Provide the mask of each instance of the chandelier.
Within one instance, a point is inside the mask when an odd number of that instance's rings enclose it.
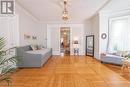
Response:
[[[63,13],[62,17],[63,21],[68,21],[69,20],[68,9],[67,11],[68,4],[68,0],[63,0],[63,1],[64,6]]]

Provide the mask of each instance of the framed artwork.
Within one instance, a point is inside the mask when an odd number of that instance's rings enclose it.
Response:
[[[36,36],[32,36],[32,40],[37,40],[37,37]]]
[[[26,34],[24,34],[24,39],[31,39],[31,36]]]

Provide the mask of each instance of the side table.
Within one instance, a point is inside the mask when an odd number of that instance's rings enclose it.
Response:
[[[79,48],[74,48],[74,55],[79,55]]]

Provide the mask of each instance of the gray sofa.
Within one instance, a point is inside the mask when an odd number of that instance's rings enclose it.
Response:
[[[106,54],[107,55],[101,54],[101,62],[104,63],[109,63],[113,64],[122,65],[123,62],[122,61],[123,57],[117,56],[118,55]]]
[[[52,56],[52,50],[50,49],[45,49],[33,51],[30,46],[31,45],[27,46],[19,47],[17,49],[17,54],[20,58],[18,65],[18,67],[42,67],[44,63],[46,63],[48,59]]]

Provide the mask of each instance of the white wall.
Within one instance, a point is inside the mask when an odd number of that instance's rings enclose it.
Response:
[[[47,27],[47,48],[52,48],[52,54],[55,55],[59,55],[60,53],[60,35],[59,31],[60,33],[60,28],[58,24],[48,24]]]
[[[41,23],[36,20],[38,19],[36,19],[30,14],[25,10],[18,4],[16,2],[16,13],[19,17],[19,28],[20,36],[19,34],[20,42],[21,47],[22,46],[32,44],[43,44],[44,42],[43,43],[44,39],[44,33],[43,35],[44,29],[43,24],[41,24]],[[25,39],[24,38],[24,34],[32,36],[37,36],[37,40],[27,39],[29,40]]]
[[[70,26],[69,24],[71,31],[70,29],[71,35],[70,34],[71,40],[70,41],[71,51],[71,55],[73,55],[74,54],[73,49],[73,41],[77,39],[79,42],[79,55],[85,55],[85,41],[86,43],[85,38],[84,25],[82,24],[71,24]]]
[[[85,39],[84,28],[83,24],[66,24],[68,25],[60,24],[48,24],[47,27],[47,43],[48,47],[47,45],[48,48],[52,48],[53,52],[53,55],[60,55],[60,27],[70,27],[70,43],[71,51],[71,55],[73,55],[73,45],[72,43],[75,37],[76,38],[79,40],[79,50],[80,48],[79,54],[81,55],[85,55]]]
[[[43,33],[43,45],[46,49],[47,45],[47,24],[45,23],[41,23],[43,32],[42,35]]]
[[[94,41],[95,39],[94,43],[95,41],[94,46],[94,57],[99,60],[99,15],[98,14],[89,19],[84,21],[84,31],[86,36],[89,35],[94,35],[95,37]]]
[[[130,0],[112,0],[100,11],[104,12],[103,11],[107,12],[105,11],[113,11],[113,12],[118,10],[119,11],[126,9],[130,9]]]
[[[14,16],[4,16],[6,17],[2,16],[0,18],[0,36],[5,37],[6,39],[6,48],[10,48],[16,46],[22,46],[32,44],[43,44],[46,48],[46,39],[47,35],[46,34],[47,30],[46,32],[47,27],[46,24],[42,23],[41,23],[23,8],[18,4],[16,2],[16,8],[15,6],[16,10],[15,8],[16,15]],[[28,39],[30,40],[24,39],[24,34],[26,34],[32,36],[37,36],[37,40],[36,40]]]
[[[85,35],[91,35],[92,33],[92,24],[91,19],[88,19],[84,21],[84,29]]]
[[[112,0],[109,4],[104,7],[99,13],[100,13],[100,21],[99,19],[100,25],[100,29],[99,33],[100,31],[100,37],[102,33],[106,33],[107,35],[108,36],[109,26],[109,19],[117,17],[130,15],[130,0]],[[104,40],[100,38],[99,39],[100,43],[99,41],[100,44],[99,53],[103,53],[106,52],[107,47],[108,43],[108,37],[107,38]]]
[[[94,41],[95,39],[94,43],[95,41],[94,46],[94,57],[97,59],[99,59],[99,15],[98,14],[96,15],[92,18],[91,18],[92,32],[92,33],[95,37],[95,38]]]
[[[98,15],[96,15],[90,19],[91,21],[91,23],[93,31],[92,31],[95,36],[95,59],[96,57],[99,61],[100,57],[100,54],[106,52],[108,44],[108,35],[109,23],[109,19],[113,18],[114,17],[118,17],[123,16],[130,15],[130,0],[112,0],[101,10],[100,11]],[[106,39],[102,39],[101,36],[102,33],[106,33],[107,34],[107,38]]]

